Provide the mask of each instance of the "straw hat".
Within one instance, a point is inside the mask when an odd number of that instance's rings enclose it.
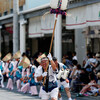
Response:
[[[13,59],[17,59],[21,57],[21,53],[22,52],[18,51],[13,55]]]
[[[47,56],[44,54],[43,54],[37,58],[36,61],[40,63],[41,63],[41,59]]]
[[[98,78],[100,78],[100,72],[98,72],[97,75]]]
[[[1,60],[6,61],[7,61],[11,59],[11,53],[9,53]]]
[[[0,53],[0,59],[1,57],[1,51]]]
[[[30,61],[27,57],[23,57],[23,58],[20,63],[19,66],[23,66],[23,68],[28,68],[26,67],[30,66]]]

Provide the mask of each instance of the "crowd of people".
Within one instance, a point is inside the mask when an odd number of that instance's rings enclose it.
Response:
[[[18,92],[29,93],[31,93],[31,95],[39,95],[39,97],[43,100],[47,100],[50,98],[49,97],[53,100],[62,100],[62,97],[60,91],[62,85],[65,90],[66,94],[68,98],[68,100],[72,100],[70,91],[79,93],[77,95],[77,96],[81,96],[96,95],[94,96],[100,95],[100,55],[99,53],[95,54],[91,53],[88,53],[86,59],[83,60],[83,65],[81,65],[78,63],[78,59],[76,53],[77,52],[69,53],[63,57],[62,62],[58,62],[57,58],[52,56],[49,52],[48,56],[40,52],[37,56],[35,56],[32,58],[28,58],[28,56],[24,52],[21,56],[20,50],[13,55],[13,56],[9,53],[2,59],[0,59],[0,86],[2,88],[6,87],[8,89],[13,90],[13,85],[16,85],[17,89]],[[4,81],[7,81],[7,86],[4,86]],[[39,85],[40,87],[40,91],[37,90],[37,86]],[[2,56],[0,52],[0,58]]]
[[[63,63],[67,66],[68,66],[71,71],[70,70],[71,74],[70,72],[68,79],[69,77],[70,83],[70,87],[71,91],[79,93],[76,95],[78,96],[83,96],[96,95],[94,96],[100,95],[100,53],[95,53],[97,54],[89,52],[87,53],[87,57],[83,60],[83,64],[81,66],[78,62],[77,55],[76,57],[76,52],[73,52],[72,57],[71,54],[69,55],[64,56],[63,59]]]

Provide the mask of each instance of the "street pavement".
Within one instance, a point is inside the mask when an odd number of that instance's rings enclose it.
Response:
[[[17,92],[16,90],[16,86],[14,86],[14,90],[12,91],[5,88],[0,88],[0,100],[42,100],[37,96],[32,96],[28,93],[26,94]],[[100,96],[95,96],[97,97],[93,96],[89,96],[85,97],[87,96],[81,97],[76,97],[77,93],[72,93],[71,91],[72,98],[78,100],[100,100]],[[63,91],[61,92],[63,100],[68,100],[67,96],[66,95],[65,91]],[[38,89],[39,91],[39,86]],[[6,87],[6,84],[5,85]]]
[[[39,98],[34,96],[34,97],[29,95],[16,92],[3,89],[0,89],[0,100],[41,100]]]

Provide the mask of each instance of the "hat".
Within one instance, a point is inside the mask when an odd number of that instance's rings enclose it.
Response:
[[[41,63],[41,60],[47,56],[44,54],[43,54],[37,58],[36,61],[40,63]]]
[[[1,60],[6,61],[7,61],[11,59],[11,53],[9,53]]]
[[[100,54],[98,53],[96,53],[96,57],[100,57]]]
[[[28,68],[26,67],[30,66],[30,61],[27,57],[23,57],[23,58],[20,63],[19,66],[23,66],[23,68]]]
[[[1,57],[1,51],[0,53],[0,59]]]
[[[21,57],[21,53],[22,52],[18,51],[13,55],[13,59],[17,59]]]
[[[100,72],[98,72],[97,75],[98,78],[100,78]]]

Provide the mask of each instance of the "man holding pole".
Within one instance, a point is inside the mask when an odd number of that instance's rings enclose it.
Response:
[[[45,80],[43,81],[42,92],[42,100],[48,100],[50,96],[51,98],[51,100],[57,100],[58,94],[58,88],[57,84],[56,75],[57,68],[53,60],[52,61],[51,51],[53,42],[54,34],[56,26],[58,14],[65,15],[66,15],[66,12],[62,10],[65,10],[67,5],[68,0],[55,0],[55,4],[53,0],[51,0],[50,4],[51,8],[55,8],[53,9],[51,9],[50,12],[52,14],[56,14],[56,18],[55,19],[53,33],[52,35],[50,47],[48,56],[46,57],[43,57],[41,56],[39,61],[40,65],[37,70],[35,74],[35,76],[37,79],[37,81],[40,81]],[[50,61],[51,65],[49,65],[49,62],[47,58],[48,57]]]
[[[47,57],[46,56],[44,57],[41,56],[40,59],[41,57],[39,64],[40,62],[40,65],[36,71],[35,76],[37,79],[37,81],[43,81],[45,76],[46,78],[44,85],[43,83],[42,90],[42,95],[41,96],[42,100],[48,100],[50,96],[51,100],[57,100],[58,94],[58,87],[56,77],[56,73],[57,69],[55,63],[53,62],[51,54],[49,53]],[[48,66],[47,71],[46,70],[47,64]],[[50,60],[51,65],[48,64],[49,63]],[[48,60],[49,58],[49,61]]]

